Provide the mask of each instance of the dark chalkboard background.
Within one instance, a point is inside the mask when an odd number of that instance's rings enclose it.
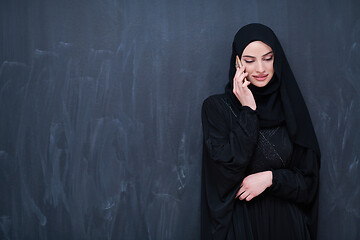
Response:
[[[81,0],[77,1],[33,0],[2,0],[0,5],[0,239],[199,239],[200,215],[200,176],[202,139],[200,113],[202,101],[211,94],[223,92],[226,82],[232,39],[239,27],[251,22],[261,22],[271,27],[280,39],[309,108],[322,151],[319,233],[319,239],[360,239],[360,128],[360,1],[352,1],[241,1],[187,0],[179,1],[157,0],[153,1]]]

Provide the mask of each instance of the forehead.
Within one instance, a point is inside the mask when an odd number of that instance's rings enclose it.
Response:
[[[259,55],[261,56],[267,53],[272,51],[272,48],[266,44],[261,41],[254,41],[250,43],[244,48],[243,55],[250,55],[254,56]]]

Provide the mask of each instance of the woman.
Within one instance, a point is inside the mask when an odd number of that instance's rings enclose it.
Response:
[[[320,156],[320,151],[308,111],[279,41],[271,29],[261,24],[249,24],[239,30],[235,36],[233,44],[228,83],[224,94],[211,96],[204,101],[202,111],[203,135],[202,202],[202,239],[316,239]],[[235,64],[237,56],[240,62],[236,68]]]

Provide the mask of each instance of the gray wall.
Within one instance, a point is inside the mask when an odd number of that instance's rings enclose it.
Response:
[[[200,222],[200,176],[202,139],[200,113],[202,101],[211,94],[223,92],[226,82],[232,39],[239,27],[251,22],[262,22],[274,29],[281,41],[310,111],[322,151],[319,233],[319,239],[360,239],[360,147],[360,1],[354,1],[267,1],[162,0],[150,1],[83,0],[75,1],[35,0],[31,1],[3,0],[0,4],[0,239],[198,239]]]

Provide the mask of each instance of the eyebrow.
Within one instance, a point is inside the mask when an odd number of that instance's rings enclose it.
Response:
[[[272,53],[274,52],[272,51],[271,51],[267,53],[261,56],[263,56],[263,57]],[[256,58],[256,57],[248,55],[244,55],[243,57],[245,57]]]

